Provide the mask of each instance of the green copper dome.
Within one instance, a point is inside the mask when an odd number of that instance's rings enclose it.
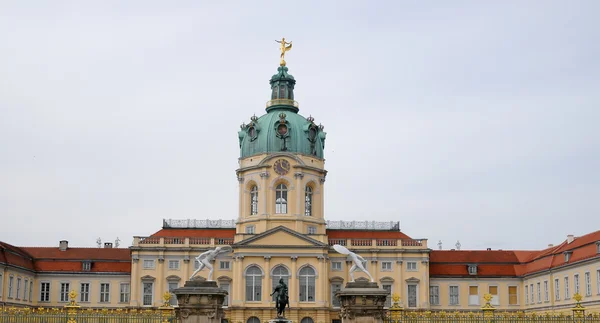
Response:
[[[286,66],[279,66],[277,74],[273,75],[270,81],[272,93],[266,108],[267,114],[260,117],[253,116],[248,124],[242,124],[241,129],[238,133],[240,148],[240,159],[258,154],[280,152],[284,151],[314,156],[322,159],[326,134],[323,130],[323,126],[314,124],[314,118],[310,117],[306,118],[298,114],[298,104],[294,99],[293,90],[296,82],[293,76],[287,73],[288,69]]]

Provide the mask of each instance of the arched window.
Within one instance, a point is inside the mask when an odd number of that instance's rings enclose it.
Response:
[[[258,189],[256,185],[253,185],[250,192],[250,204],[251,206],[250,215],[257,215],[258,213]]]
[[[305,216],[312,216],[312,208],[313,192],[312,187],[311,187],[307,185],[305,191]]]
[[[247,321],[247,323],[260,323],[260,321],[257,317],[254,316],[250,317]]]
[[[246,301],[261,301],[262,291],[262,272],[260,268],[256,266],[250,266],[246,271]]]
[[[275,290],[274,289],[279,283],[279,279],[283,279],[285,283],[289,286],[289,273],[286,267],[279,265],[274,268],[272,272],[272,286],[271,290]],[[276,295],[272,295],[273,301],[276,301]]]
[[[283,184],[279,184],[276,188],[276,198],[275,213],[278,214],[286,214],[287,212],[287,186]]]
[[[313,268],[306,266],[300,270],[299,275],[300,284],[299,297],[300,302],[315,302],[315,272]]]
[[[309,317],[306,317],[302,319],[300,323],[314,323],[313,319]]]

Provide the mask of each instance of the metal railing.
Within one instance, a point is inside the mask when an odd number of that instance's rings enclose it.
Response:
[[[190,219],[163,219],[163,228],[235,228],[235,220],[212,220],[208,219],[204,220]]]
[[[266,102],[266,106],[267,108],[273,106],[280,105],[284,105],[293,106],[297,108],[299,108],[299,104],[297,101],[289,99],[273,99]]]
[[[376,221],[342,221],[344,220],[336,221],[328,220],[326,223],[328,229],[354,230],[384,230],[388,231],[393,230],[400,231],[399,221],[388,221],[384,222]]]

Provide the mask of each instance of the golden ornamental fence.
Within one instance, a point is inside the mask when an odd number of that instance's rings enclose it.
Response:
[[[439,311],[435,312],[429,311],[420,312],[410,311],[405,311],[399,304],[400,297],[396,294],[392,296],[393,304],[390,308],[384,320],[384,323],[525,323],[536,322],[541,323],[545,322],[556,323],[600,323],[600,313],[586,313],[585,307],[581,305],[581,295],[575,293],[574,298],[576,303],[569,314],[563,313],[554,314],[548,313],[547,314],[518,312],[499,312],[490,304],[492,296],[488,294],[484,295],[485,304],[480,311],[460,312],[456,311],[452,312]]]
[[[0,313],[0,322],[3,323],[176,323],[175,312],[173,307],[168,304],[171,296],[168,292],[163,296],[164,304],[156,310],[149,309],[145,310],[129,309],[82,309],[75,301],[77,294],[74,290],[69,293],[70,303],[62,308],[4,308]]]

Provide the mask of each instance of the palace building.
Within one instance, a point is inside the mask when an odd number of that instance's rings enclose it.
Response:
[[[232,253],[220,255],[214,262],[214,278],[229,294],[226,300],[226,319],[236,323],[258,323],[276,317],[275,303],[271,293],[281,277],[288,283],[291,308],[285,316],[298,323],[337,322],[340,304],[334,296],[350,279],[348,271],[352,261],[330,248],[335,244],[343,245],[368,260],[368,270],[380,287],[400,296],[402,306],[407,310],[455,311],[476,311],[481,309],[483,294],[492,294],[492,303],[498,310],[547,312],[570,311],[575,292],[583,296],[582,305],[591,310],[600,310],[600,230],[577,238],[570,236],[560,244],[536,251],[498,250],[431,250],[426,239],[416,239],[400,230],[399,222],[353,221],[327,221],[323,212],[326,174],[324,150],[326,134],[313,118],[299,115],[299,103],[294,100],[295,80],[283,62],[270,80],[271,96],[264,115],[251,117],[238,133],[240,152],[239,167],[236,171],[239,187],[239,213],[236,220],[165,220],[156,233],[136,236],[130,248],[116,248],[109,244],[102,248],[71,248],[65,240],[56,247],[17,247],[0,242],[0,305],[6,306],[52,307],[66,305],[70,289],[79,292],[77,302],[84,307],[155,307],[161,305],[163,293],[182,286],[198,266],[195,257],[208,249],[226,245],[232,248]],[[367,279],[365,273],[357,272],[358,279]],[[197,275],[206,277],[207,269]]]

